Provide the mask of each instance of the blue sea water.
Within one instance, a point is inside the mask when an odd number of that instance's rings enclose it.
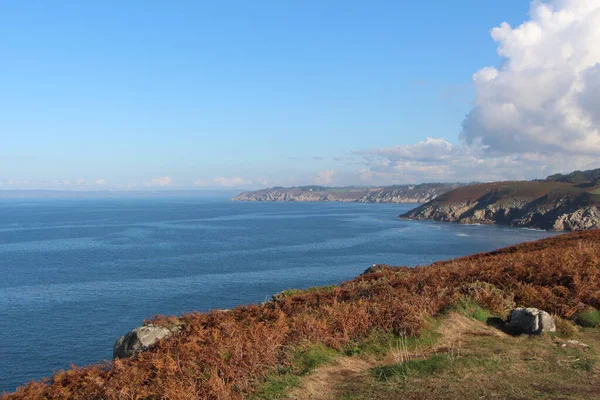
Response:
[[[112,358],[113,341],[155,314],[179,314],[196,310],[222,309],[264,300],[284,289],[333,284],[352,278],[374,263],[415,266],[550,236],[549,232],[488,226],[471,226],[399,220],[395,218],[415,205],[334,203],[236,203],[218,199],[189,198],[60,199],[0,200],[0,391],[10,391],[29,380],[41,378],[72,364],[83,365]]]

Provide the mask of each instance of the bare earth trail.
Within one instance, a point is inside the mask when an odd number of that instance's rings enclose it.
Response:
[[[443,319],[436,331],[439,336],[433,346],[424,346],[411,351],[393,347],[384,357],[362,356],[343,356],[317,368],[310,374],[302,378],[299,386],[292,389],[285,398],[289,400],[326,400],[343,399],[348,400],[387,399],[463,399],[478,398],[511,399],[515,400],[532,398],[549,399],[600,399],[600,371],[597,366],[578,377],[565,376],[565,380],[557,379],[555,368],[568,368],[567,374],[581,370],[570,367],[581,360],[582,349],[586,355],[595,359],[597,354],[593,345],[589,348],[563,348],[561,339],[544,336],[537,338],[513,337],[483,323],[456,313],[452,313]],[[451,360],[467,361],[467,369],[459,361],[452,366],[456,376],[444,370],[440,377],[436,374],[382,382],[373,378],[373,368],[389,365],[394,365],[410,360],[424,360],[433,356],[444,356]],[[592,344],[600,345],[600,328],[585,334],[585,339]],[[479,359],[489,355],[493,359],[488,363]],[[543,379],[537,379],[540,373],[549,374]]]

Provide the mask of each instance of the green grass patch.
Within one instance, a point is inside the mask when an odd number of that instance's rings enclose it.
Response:
[[[423,377],[433,375],[454,369],[474,371],[484,371],[489,372],[496,371],[502,368],[502,363],[495,357],[480,355],[460,356],[448,354],[437,354],[425,359],[415,359],[400,363],[373,368],[371,372],[375,379],[382,381],[386,381],[397,378],[406,379],[416,376]]]
[[[288,367],[273,371],[268,375],[258,389],[250,398],[257,400],[276,399],[284,397],[290,389],[299,385],[300,381],[300,377],[306,375],[320,365],[328,362],[334,357],[339,355],[339,352],[324,345],[320,344],[307,344],[297,347],[293,352],[292,359]]]
[[[595,362],[593,360],[587,359],[581,359],[583,360],[579,360],[575,361],[572,365],[572,368],[585,371],[592,372],[594,369]]]
[[[287,289],[280,292],[272,296],[272,300],[279,300],[299,294],[319,292],[326,293],[333,291],[338,285],[329,285],[327,286],[317,286],[308,288],[303,290],[301,289]]]
[[[415,337],[411,337],[400,335],[379,331],[375,331],[365,338],[358,341],[352,341],[344,347],[343,351],[346,356],[353,356],[361,354],[376,355],[384,355],[391,351],[401,348],[407,351],[412,351],[418,349],[425,349],[434,345],[437,341],[440,335],[436,331],[440,322],[432,318],[426,319],[426,327],[422,329],[419,336]]]
[[[452,363],[451,359],[446,355],[435,355],[427,359],[421,360],[410,360],[406,362],[378,367],[372,369],[372,373],[375,378],[380,381],[387,381],[393,378],[400,378],[405,379],[415,375],[430,375],[449,368]]]
[[[469,297],[462,297],[452,308],[451,306],[450,311],[454,311],[458,313],[468,317],[485,323],[488,319],[494,316],[490,311],[484,308],[478,303],[473,299]]]
[[[592,328],[600,326],[600,310],[591,310],[580,312],[576,314],[576,322],[580,325],[584,327],[592,327]]]
[[[289,374],[281,375],[274,373],[267,376],[265,382],[261,385],[256,393],[250,397],[250,399],[257,400],[266,400],[284,398],[290,389],[299,385],[300,379],[298,376]]]
[[[559,317],[555,317],[556,332],[549,332],[550,336],[557,337],[565,339],[571,339],[578,336],[579,330],[575,324],[569,320],[564,319]]]
[[[334,357],[340,355],[339,352],[324,345],[319,343],[320,344],[311,345],[307,347],[297,350],[292,363],[292,373],[299,375],[304,375],[320,365],[329,362]]]

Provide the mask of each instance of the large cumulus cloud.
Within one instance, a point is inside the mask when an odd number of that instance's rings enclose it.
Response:
[[[357,151],[364,166],[357,172],[364,182],[385,184],[406,182],[523,179],[537,178],[559,172],[600,167],[600,0],[550,0],[532,2],[528,20],[515,28],[504,22],[490,31],[498,46],[498,52],[502,59],[501,65],[484,67],[472,74],[476,95],[475,104],[464,120],[458,144],[452,144],[441,138],[429,138],[416,144]]]
[[[492,30],[491,35],[498,44],[498,53],[505,59],[499,68],[486,67],[475,73],[473,79],[476,90],[476,105],[464,120],[461,138],[468,144],[481,143],[489,154],[504,154],[528,152],[546,153],[559,153],[565,155],[585,155],[600,154],[600,63],[600,0],[556,0],[548,2],[534,1],[531,6],[530,19],[516,28],[504,23]]]

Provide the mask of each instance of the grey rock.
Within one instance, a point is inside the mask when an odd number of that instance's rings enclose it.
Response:
[[[130,357],[140,352],[148,349],[162,339],[172,335],[173,331],[165,327],[150,325],[138,327],[117,340],[114,346],[113,359]]]
[[[516,308],[511,313],[509,321],[506,326],[508,331],[515,334],[521,334],[538,335],[545,332],[555,332],[556,328],[554,319],[548,312],[534,308]]]
[[[600,228],[600,207],[596,206],[589,206],[565,213],[558,216],[554,223],[553,228],[555,230],[563,230],[580,231]]]
[[[559,339],[556,341],[559,346],[564,348],[568,347],[581,348],[585,350],[589,349],[590,346],[577,340],[570,339],[565,341]]]

